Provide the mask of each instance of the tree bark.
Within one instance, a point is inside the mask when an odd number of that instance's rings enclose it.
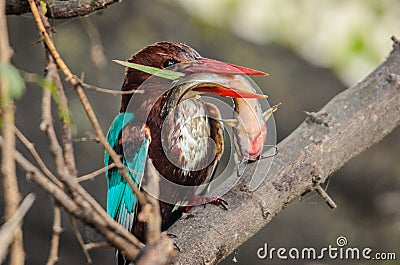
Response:
[[[58,0],[49,0],[43,2],[46,2],[47,9],[46,16],[58,19],[69,18],[80,16],[84,16],[96,11],[106,8],[110,5],[122,1],[120,0],[70,0],[66,1]],[[30,7],[28,1],[22,0],[6,0],[6,15],[19,15],[30,12]]]
[[[257,190],[250,192],[246,186],[249,176],[245,177],[241,183],[223,197],[229,204],[229,210],[225,211],[215,206],[196,207],[190,212],[195,216],[190,218],[182,218],[170,228],[169,233],[176,235],[175,242],[181,250],[173,264],[214,264],[223,259],[270,222],[272,218],[283,210],[287,204],[305,193],[314,189],[353,157],[357,155],[373,144],[378,142],[400,124],[400,46],[395,39],[394,48],[387,60],[361,82],[339,94],[317,113],[310,113],[305,121],[290,135],[278,145],[279,154],[275,158],[274,162],[265,180]],[[267,163],[261,160],[257,167],[265,168]],[[256,165],[252,165],[249,169],[254,169]]]

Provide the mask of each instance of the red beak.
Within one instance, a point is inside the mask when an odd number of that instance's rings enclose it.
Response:
[[[197,59],[197,62],[192,62],[189,66],[185,67],[185,72],[190,72],[194,73],[199,72],[207,72],[219,74],[236,75],[251,75],[268,76],[268,74],[260,71],[249,68],[236,65],[223,62],[216,60],[201,57]]]
[[[200,57],[202,58],[198,58],[196,62],[191,62],[190,65],[186,66],[183,71],[190,73],[197,73],[201,72],[230,75],[252,75],[267,76],[268,74],[260,71],[249,68],[227,63],[216,60]],[[245,91],[235,88],[229,87],[231,88],[220,86],[222,87],[218,87],[211,86],[209,87],[201,87],[194,89],[196,91],[206,93],[214,94],[227,97],[238,98],[267,98],[267,96]]]
[[[209,86],[211,87],[201,87],[193,89],[195,91],[206,93],[214,94],[216,95],[234,98],[268,98],[268,96],[266,95],[259,94],[240,90],[240,89],[229,88],[223,87],[213,87]]]

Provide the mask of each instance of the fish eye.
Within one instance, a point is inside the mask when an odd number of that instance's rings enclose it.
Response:
[[[163,67],[166,68],[167,68],[179,62],[175,61],[177,60],[171,59],[166,60],[163,64]]]

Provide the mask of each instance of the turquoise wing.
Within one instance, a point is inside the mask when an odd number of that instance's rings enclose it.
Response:
[[[122,158],[122,162],[135,184],[139,187],[141,181],[144,173],[148,149],[149,141],[143,134],[139,134],[140,136],[131,143],[123,144],[119,140],[122,136],[122,130],[134,119],[134,115],[131,113],[120,113],[113,121],[107,134],[107,141]],[[133,224],[137,202],[137,198],[132,192],[129,186],[123,177],[119,172],[117,168],[106,170],[106,177],[108,186],[107,201],[107,213],[114,219],[127,229],[130,230]],[[107,166],[113,162],[108,153],[109,152],[105,152],[104,163]]]

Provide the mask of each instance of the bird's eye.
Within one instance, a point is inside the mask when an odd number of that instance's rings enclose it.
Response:
[[[179,62],[177,62],[177,61],[173,59],[168,59],[170,60],[166,60],[163,64],[163,67],[166,68],[167,68]]]

